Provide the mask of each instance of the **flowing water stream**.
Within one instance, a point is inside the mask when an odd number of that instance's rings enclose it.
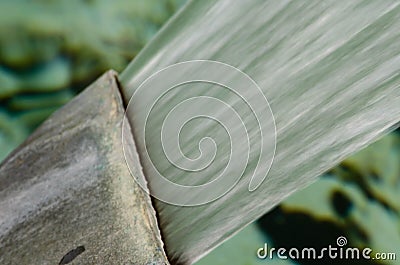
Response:
[[[316,180],[317,176],[388,132],[400,119],[400,1],[262,1],[255,0],[241,1],[221,0],[217,1],[191,1],[169,22],[121,75],[121,83],[128,108],[128,117],[133,130],[142,165],[152,193],[167,251],[171,260],[185,264],[193,263],[247,224],[255,220],[292,193]]]

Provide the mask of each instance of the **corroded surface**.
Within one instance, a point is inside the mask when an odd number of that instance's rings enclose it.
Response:
[[[28,140],[7,158],[0,168],[0,264],[68,264],[118,264],[167,264],[150,199],[132,178],[125,163],[122,149],[122,120],[124,111],[113,71],[109,72],[76,98],[49,118]],[[124,143],[134,145],[127,126]],[[135,177],[143,178],[139,164],[137,160],[138,169],[133,172]],[[134,152],[129,159],[138,159]]]

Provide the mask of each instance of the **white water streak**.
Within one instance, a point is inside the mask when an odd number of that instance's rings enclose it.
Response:
[[[163,29],[121,75],[126,102],[142,82],[157,71],[178,62],[199,59],[214,60],[229,64],[248,74],[261,88],[269,102],[276,121],[277,133],[277,148],[274,163],[267,178],[255,192],[248,192],[248,180],[245,176],[232,191],[220,199],[206,205],[194,207],[178,207],[156,201],[156,206],[169,257],[173,260],[188,264],[197,260],[247,224],[258,218],[293,192],[310,184],[316,177],[348,156],[380,137],[392,126],[400,120],[400,1],[294,1],[261,1],[255,0],[237,1],[221,0],[217,1],[192,1],[171,21]],[[174,91],[164,103],[167,109],[183,100],[182,92]],[[189,133],[181,141],[182,148],[188,152],[197,148],[198,142],[191,139]],[[136,138],[144,137],[135,128],[141,115],[128,113]],[[193,129],[192,134],[207,130],[208,123],[198,123]],[[160,159],[161,167],[168,171],[168,161]],[[219,95],[231,103],[235,100],[227,94]],[[208,91],[207,87],[199,85],[197,91]],[[212,138],[217,142],[223,137],[222,133]],[[250,153],[250,164],[258,158]],[[142,161],[145,173],[148,161]],[[249,120],[248,128],[252,133],[252,124]],[[210,94],[217,96],[209,87]],[[214,170],[221,170],[217,165]]]

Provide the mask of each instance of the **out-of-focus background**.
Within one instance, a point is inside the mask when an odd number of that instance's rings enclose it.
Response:
[[[0,160],[25,139],[27,135],[55,110],[67,102],[75,95],[108,69],[122,70],[159,29],[163,24],[184,2],[179,0],[113,0],[70,0],[66,1],[46,0],[0,0],[0,151]]]
[[[170,17],[184,4],[185,0],[35,0],[0,0],[0,161],[22,142],[38,125],[108,69],[122,70]],[[293,195],[259,220],[246,228],[201,260],[197,264],[230,264],[234,265],[271,264],[400,264],[400,133],[394,132],[343,162],[322,176],[316,183],[304,190]],[[266,243],[271,247],[313,247],[320,249],[329,245],[335,246],[339,235],[348,238],[347,246],[360,248],[369,247],[376,253],[396,253],[398,260],[299,260],[295,261],[274,259],[259,260],[255,252]]]

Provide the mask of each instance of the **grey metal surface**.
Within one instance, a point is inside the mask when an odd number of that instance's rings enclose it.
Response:
[[[154,212],[149,197],[135,182],[126,165],[122,150],[122,122],[124,111],[116,80],[116,74],[110,70],[93,84],[68,104],[54,114],[30,136],[28,140],[10,155],[0,167],[0,264],[168,264],[160,237]],[[126,159],[131,159],[138,166],[133,173],[136,178],[143,178],[136,153]],[[125,123],[126,144],[134,147],[128,123]]]

